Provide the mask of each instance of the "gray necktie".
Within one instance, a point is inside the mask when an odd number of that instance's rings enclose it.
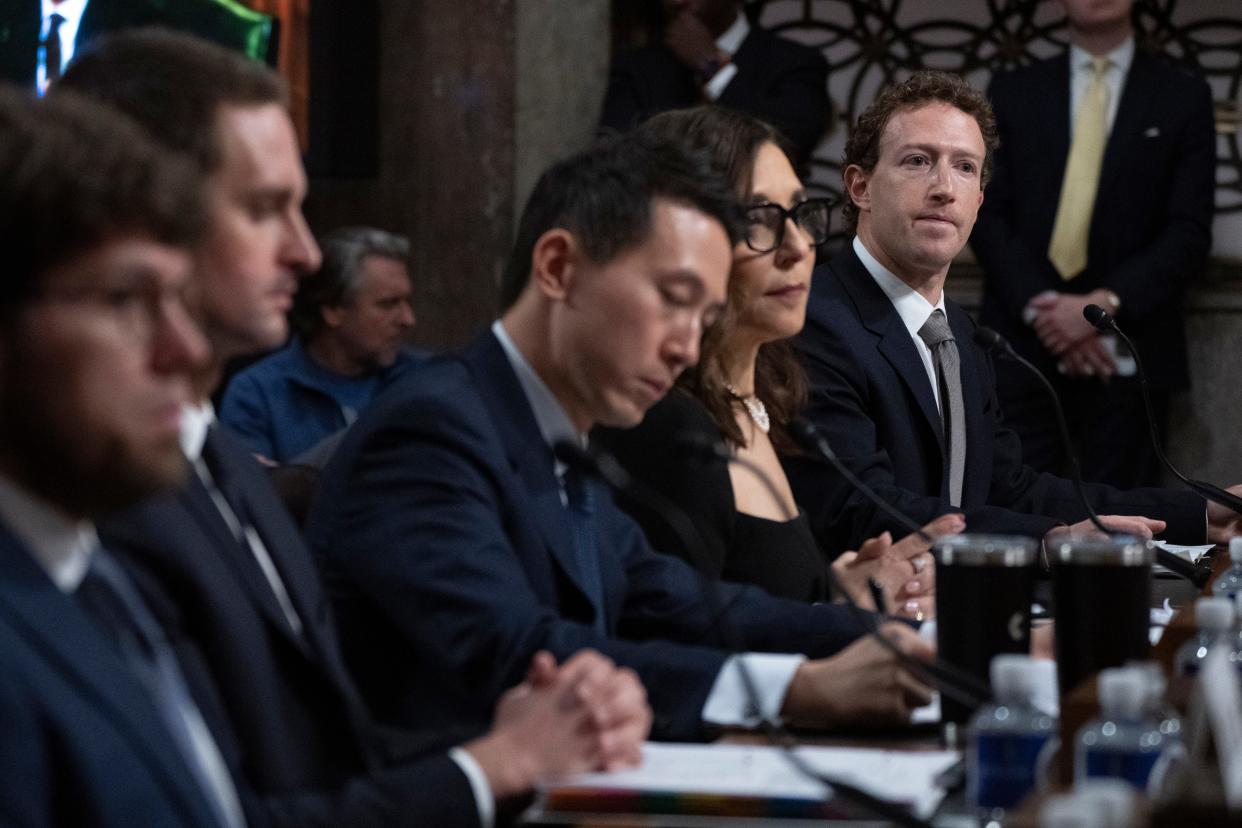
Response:
[[[917,333],[931,351],[940,392],[942,425],[949,462],[949,489],[951,506],[960,506],[962,493],[966,452],[965,428],[959,357],[953,334],[943,311],[936,308]]]

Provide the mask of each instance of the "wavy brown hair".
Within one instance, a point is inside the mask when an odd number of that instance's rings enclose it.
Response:
[[[791,157],[786,141],[774,127],[751,116],[722,107],[710,105],[661,113],[650,119],[637,130],[680,142],[707,154],[715,171],[728,183],[742,205],[748,199],[752,186],[753,167],[760,147],[771,142]],[[726,390],[727,376],[723,362],[725,346],[736,327],[739,298],[732,278],[725,313],[704,335],[699,363],[683,373],[677,384],[701,401],[727,442],[736,448],[746,441],[734,415],[741,403]],[[801,450],[789,435],[787,425],[804,408],[807,398],[807,379],[787,340],[762,344],[757,357],[754,393],[763,401],[771,421],[770,438],[777,452],[797,454]]]
[[[904,81],[886,86],[859,117],[847,139],[842,169],[854,164],[869,172],[874,169],[879,159],[881,139],[888,123],[894,114],[937,103],[949,105],[974,118],[980,129],[985,144],[985,154],[981,170],[981,187],[985,187],[991,177],[993,156],[999,144],[998,130],[992,107],[984,94],[958,75],[938,70],[920,70]],[[853,231],[857,228],[858,208],[847,195],[842,208],[842,215],[848,230]]]

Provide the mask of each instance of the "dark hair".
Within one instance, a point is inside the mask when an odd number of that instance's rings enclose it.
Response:
[[[880,142],[888,122],[895,112],[915,109],[931,103],[945,103],[974,118],[984,139],[985,153],[981,174],[981,186],[986,186],[991,176],[993,155],[1000,142],[993,110],[985,95],[956,74],[937,70],[920,70],[905,81],[887,86],[859,117],[847,140],[842,170],[853,164],[869,172],[874,169],[880,155]],[[850,231],[857,227],[858,208],[847,195],[842,210],[843,219]]]
[[[726,180],[741,203],[749,201],[756,157],[761,147],[772,142],[790,158],[789,148],[775,128],[751,116],[722,107],[710,105],[661,113],[637,129],[668,140],[677,140],[698,151],[706,152],[717,174]],[[699,363],[683,372],[678,383],[701,401],[727,442],[740,447],[746,441],[734,415],[741,403],[726,389],[727,375],[723,349],[735,329],[740,300],[732,278],[729,284],[729,298],[724,314],[704,335]],[[797,443],[788,435],[787,424],[802,411],[807,399],[807,379],[788,342],[781,341],[762,344],[757,355],[754,393],[763,400],[771,421],[770,439],[777,450],[786,453],[798,453]]]
[[[11,312],[38,292],[43,273],[118,235],[135,234],[181,248],[197,243],[207,215],[199,177],[191,165],[160,150],[139,127],[115,111],[67,93],[41,102],[16,89],[0,85],[0,249],[4,250],[5,272],[0,284],[0,311]]]
[[[516,301],[529,281],[533,246],[544,233],[559,226],[573,233],[592,262],[604,264],[628,248],[640,244],[650,235],[653,200],[659,198],[691,206],[721,223],[732,245],[740,238],[741,228],[736,202],[725,183],[716,176],[703,154],[650,136],[628,135],[603,138],[591,147],[551,166],[539,179],[525,207],[501,285],[501,308],[506,309]]]
[[[341,305],[357,291],[361,273],[361,263],[367,256],[380,256],[405,263],[409,259],[410,245],[408,238],[375,228],[358,226],[338,228],[321,239],[322,263],[318,271],[300,280],[290,315],[291,326],[304,338],[313,336],[324,327],[321,308]]]
[[[76,56],[61,79],[51,88],[53,96],[63,90],[73,90],[113,106],[135,119],[164,147],[189,155],[204,173],[214,171],[222,161],[216,125],[220,105],[257,106],[267,104],[287,105],[287,90],[282,79],[271,69],[239,53],[189,35],[158,28],[138,28],[106,36],[81,55]]]

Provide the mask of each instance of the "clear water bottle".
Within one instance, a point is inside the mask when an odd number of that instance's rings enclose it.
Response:
[[[1132,662],[1126,665],[1142,673],[1148,691],[1147,712],[1158,721],[1161,733],[1170,740],[1182,741],[1182,734],[1180,714],[1168,701],[1166,697],[1167,682],[1164,672],[1158,664],[1148,661],[1143,662]]]
[[[1161,732],[1159,720],[1150,711],[1150,695],[1143,669],[1121,668],[1101,671],[1098,688],[1101,716],[1084,726],[1077,735],[1075,749],[1075,782],[1102,777],[1122,779],[1141,791],[1152,793],[1161,791],[1169,772],[1185,755],[1180,739],[1172,739]]]
[[[1212,588],[1214,596],[1227,598],[1232,600],[1242,593],[1242,537],[1235,537],[1230,540],[1228,549],[1231,564],[1215,581]]]
[[[1179,675],[1192,677],[1197,675],[1212,646],[1217,645],[1228,647],[1231,654],[1236,650],[1234,626],[1235,616],[1233,599],[1222,597],[1204,597],[1197,600],[1195,606],[1195,618],[1198,631],[1197,635],[1186,642],[1178,649],[1175,659],[1176,668]]]
[[[1034,663],[1028,655],[997,655],[990,664],[990,673],[994,702],[980,708],[970,722],[967,753],[967,783],[969,800],[984,820],[1000,819],[1034,789],[1046,748],[1056,733],[1056,720],[1033,706],[1032,699],[1036,680]]]

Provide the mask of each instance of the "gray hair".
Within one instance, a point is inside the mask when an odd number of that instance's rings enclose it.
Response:
[[[410,252],[409,238],[376,228],[359,226],[338,228],[319,240],[323,256],[321,269],[300,281],[290,316],[295,331],[304,338],[314,335],[324,323],[320,312],[323,307],[342,305],[358,290],[362,260],[371,255],[407,262]]]

